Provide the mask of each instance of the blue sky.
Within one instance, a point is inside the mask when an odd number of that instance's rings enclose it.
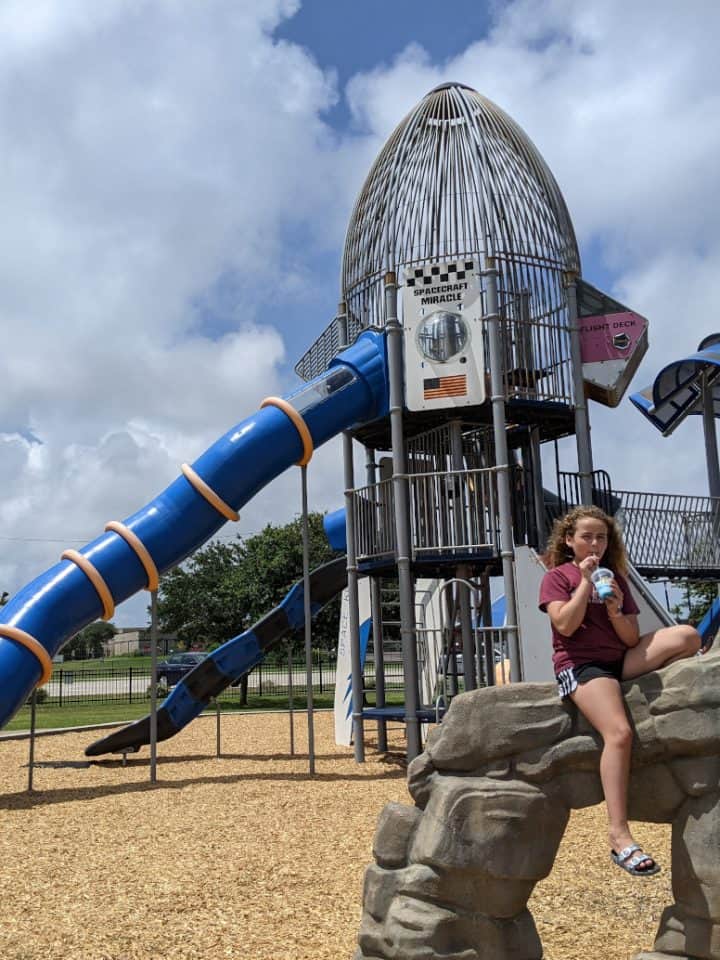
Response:
[[[720,76],[714,41],[720,28],[720,7],[702,0],[685,10],[672,0],[588,4],[577,0],[517,0],[451,12],[436,3],[273,0],[209,0],[197,5],[164,0],[7,0],[0,8],[0,133],[3,161],[0,183],[0,312],[6,334],[0,400],[0,537],[0,586],[13,592],[56,560],[62,547],[92,539],[109,518],[128,516],[175,479],[180,462],[192,460],[268,395],[296,387],[293,364],[335,314],[344,234],[354,200],[377,153],[396,124],[425,93],[447,79],[468,83],[497,103],[524,128],[549,164],[565,196],[579,238],[585,277],[650,318],[650,350],[634,384],[643,387],[666,362],[689,351],[717,326],[715,306],[720,296],[720,207],[716,158],[720,153]],[[626,402],[615,412],[591,405],[595,459],[619,489],[706,492],[700,425],[694,422],[663,441]],[[239,533],[291,518],[300,506],[297,478],[291,470],[244,509]],[[337,445],[318,451],[310,478],[311,505],[320,509],[340,506],[342,489]],[[144,599],[119,608],[118,623],[144,620]],[[565,445],[565,467],[572,469],[572,445]]]
[[[335,72],[340,91],[354,75],[388,65],[411,43],[419,44],[437,63],[448,60],[465,50],[470,42],[485,35],[491,18],[488,6],[482,3],[469,4],[453,9],[439,3],[408,0],[365,0],[361,4],[345,0],[333,3],[322,0],[312,0],[303,4],[297,12],[277,28],[274,36],[306,47],[322,69]],[[336,105],[325,114],[334,127],[341,129],[353,124],[344,98],[340,97]]]

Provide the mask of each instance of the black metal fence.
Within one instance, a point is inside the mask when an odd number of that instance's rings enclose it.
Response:
[[[151,674],[149,666],[92,669],[81,665],[74,668],[71,661],[55,668],[51,679],[42,689],[45,694],[38,699],[38,707],[94,703],[136,703],[151,700]],[[255,667],[248,676],[248,697],[288,697],[291,689],[294,696],[303,697],[307,695],[307,676],[305,660],[295,659],[290,670],[289,664],[264,662]],[[334,658],[317,656],[313,658],[312,689],[315,695],[328,695],[334,693],[336,677],[336,663]],[[386,688],[391,689],[403,689],[402,663],[391,661],[385,665]],[[239,703],[242,695],[239,679],[236,684],[228,686],[218,698],[223,702],[234,701]],[[370,661],[365,668],[365,686],[371,699],[375,680],[374,665]],[[160,680],[159,691],[163,696],[167,686]]]

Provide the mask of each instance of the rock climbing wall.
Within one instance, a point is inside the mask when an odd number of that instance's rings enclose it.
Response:
[[[598,771],[601,739],[572,705],[559,701],[554,684],[519,684],[473,691],[457,697],[443,723],[430,734],[425,751],[408,768],[408,786],[416,805],[389,804],[380,815],[373,846],[374,862],[367,870],[357,960],[540,960],[544,952],[527,902],[535,884],[550,873],[571,810],[603,802]],[[674,903],[662,915],[653,953],[639,953],[635,960],[720,959],[720,657],[719,653],[680,662],[622,685],[635,733],[629,799],[630,819],[672,824],[672,872]]]

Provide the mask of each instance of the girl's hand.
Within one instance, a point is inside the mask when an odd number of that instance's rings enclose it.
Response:
[[[594,570],[598,568],[599,561],[597,557],[590,555],[581,561],[578,565],[578,567],[584,579],[591,583],[591,577]]]
[[[614,578],[611,582],[612,590],[612,597],[609,597],[605,602],[609,614],[614,615],[619,615],[622,611],[624,599],[624,596],[616,580]]]

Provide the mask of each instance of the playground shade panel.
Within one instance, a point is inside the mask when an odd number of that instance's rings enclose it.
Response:
[[[670,363],[658,373],[652,385],[630,396],[630,400],[663,435],[668,435],[689,415],[702,413],[702,377],[712,378],[712,408],[715,417],[720,417],[720,344],[713,343],[687,357]]]

